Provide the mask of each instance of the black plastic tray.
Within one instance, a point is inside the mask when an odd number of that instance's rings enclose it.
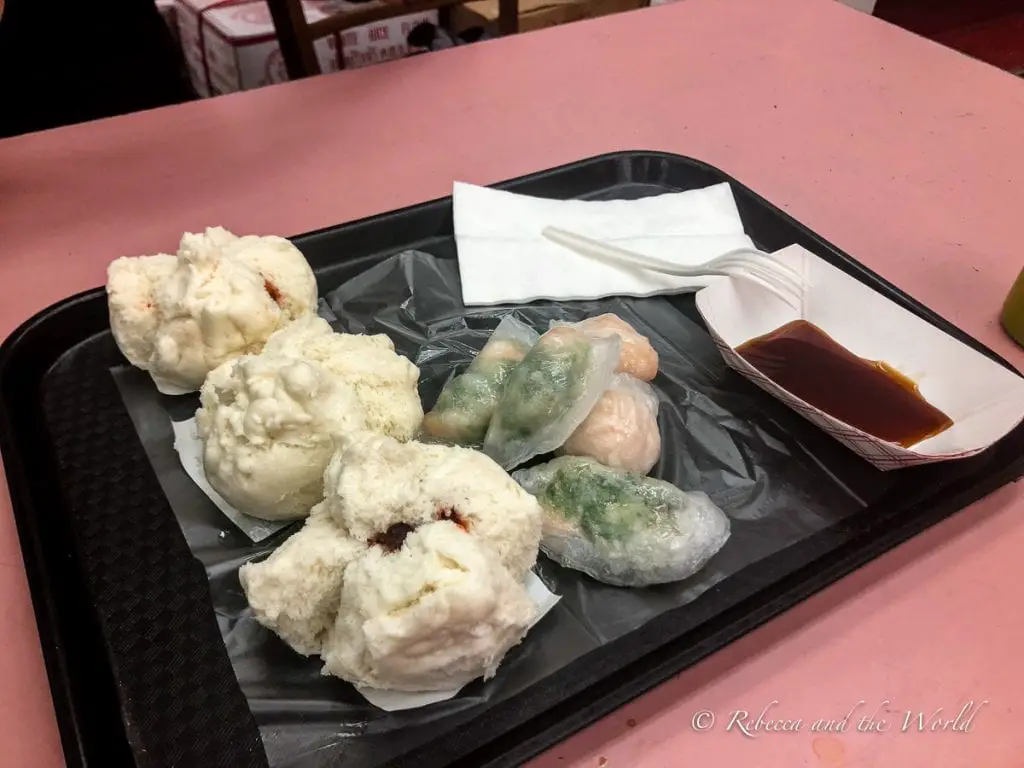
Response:
[[[98,288],[66,300],[34,316],[7,339],[0,351],[0,443],[68,766],[266,766],[256,725],[228,663],[212,610],[204,571],[192,558],[142,449],[109,370],[121,360],[109,333],[104,291]],[[396,766],[515,766],[694,663],[896,545],[1024,474],[1024,426],[981,455],[954,463],[903,470],[888,493],[865,510],[730,577],[683,610],[666,613],[630,634],[628,645],[617,644],[614,657],[593,665],[585,657],[464,726],[399,759]],[[1006,361],[717,169],[690,159],[653,152],[624,152],[591,159],[501,184],[500,188],[552,198],[635,196],[731,182],[748,234],[765,250],[798,243],[1013,371]],[[322,293],[392,253],[413,248],[444,257],[454,256],[450,197],[295,238],[317,273]],[[943,477],[940,494],[931,479]],[[74,369],[65,359],[75,349]]]

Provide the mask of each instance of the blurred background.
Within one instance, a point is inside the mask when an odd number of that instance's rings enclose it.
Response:
[[[5,0],[0,26],[0,136],[7,136],[260,87],[296,78],[361,67],[510,34],[521,34],[548,27],[680,0],[200,0],[106,0],[97,4],[76,0]],[[1024,74],[1024,0],[820,0],[840,2],[1010,72]]]

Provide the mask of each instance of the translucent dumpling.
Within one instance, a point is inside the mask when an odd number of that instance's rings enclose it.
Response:
[[[512,371],[494,411],[482,450],[507,470],[520,465],[535,456],[550,452],[562,445],[587,416],[611,382],[622,345],[619,337],[595,338],[577,327],[561,326],[552,328],[542,336],[525,357]]]
[[[659,402],[651,385],[625,374],[617,374],[612,383],[586,418],[558,451],[562,454],[591,457],[605,465],[643,474],[648,474],[658,461],[661,451],[661,440],[657,417]]]
[[[639,333],[628,323],[613,313],[598,315],[570,325],[583,331],[593,338],[601,338],[618,337],[621,342],[620,352],[616,372],[628,374],[642,381],[652,381],[658,373],[659,356],[647,338]],[[552,326],[566,324],[555,322]]]
[[[542,551],[562,566],[581,571],[602,582],[617,586],[637,587],[678,581],[694,575],[724,546],[730,535],[730,519],[702,492],[684,492],[668,482],[604,466],[590,458],[564,456],[539,466],[514,472],[513,478],[540,502],[543,516]]]
[[[534,330],[509,315],[502,320],[479,353],[464,373],[449,380],[442,390],[433,409],[425,416],[422,427],[423,436],[430,440],[468,446],[474,446],[482,444],[496,406],[511,372],[523,359],[540,336]]]

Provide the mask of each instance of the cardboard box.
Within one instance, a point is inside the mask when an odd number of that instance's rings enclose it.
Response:
[[[519,0],[519,32],[526,32],[557,25],[637,9],[648,5],[648,0]],[[497,21],[499,13],[498,0],[477,0],[451,9],[451,24],[453,33],[457,34],[475,27],[492,28]]]
[[[178,27],[176,16],[176,9],[175,0],[154,0],[160,14],[167,25],[175,41],[179,41]]]
[[[246,90],[284,81],[288,79],[268,7],[263,0],[175,0],[180,41],[193,84],[201,96],[211,96]],[[345,68],[355,68],[406,56],[409,52],[406,37],[412,28],[425,21],[437,23],[437,11],[414,14],[369,25],[317,40],[314,46],[323,73],[339,70],[339,49],[343,52]],[[307,21],[314,22],[327,17],[345,3],[322,0],[303,0],[302,5]]]
[[[408,47],[407,36],[412,29],[422,23],[438,24],[438,11],[434,10],[411,14],[381,22],[347,30],[339,35],[344,58],[344,69],[352,69],[405,57],[411,53],[424,51]],[[325,0],[320,5],[320,11],[326,15],[331,15],[346,10],[366,9],[371,4],[365,3],[354,4],[341,0]]]

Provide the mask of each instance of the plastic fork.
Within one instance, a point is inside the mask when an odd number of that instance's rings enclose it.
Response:
[[[630,251],[619,247],[554,227],[547,226],[541,232],[546,239],[569,249],[578,254],[616,265],[636,267],[672,276],[696,277],[718,275],[749,279],[760,284],[782,298],[799,300],[803,293],[803,278],[797,271],[773,259],[767,254],[756,249],[748,248],[735,249],[697,266],[688,267]]]

